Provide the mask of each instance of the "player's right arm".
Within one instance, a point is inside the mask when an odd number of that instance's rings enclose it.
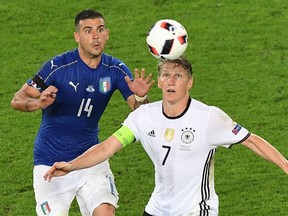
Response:
[[[50,86],[43,91],[42,93],[37,89],[28,85],[26,82],[21,88],[20,90],[16,92],[11,102],[11,105],[13,109],[25,112],[30,112],[35,111],[40,109],[44,109],[53,103],[55,100],[58,89],[54,86]]]
[[[116,152],[120,150],[123,146],[119,140],[114,136],[113,135],[100,144],[95,145],[91,147],[85,152],[84,153],[73,160],[69,162],[55,162],[52,167],[48,170],[44,176],[44,179],[49,181],[50,182],[53,177],[57,177],[65,175],[70,172],[73,171],[77,170],[91,167],[104,161],[111,157]]]
[[[124,125],[111,136],[100,144],[97,144],[91,147],[84,153],[73,160],[69,162],[57,162],[53,164],[53,165],[46,173],[43,177],[50,182],[53,177],[62,176],[72,171],[91,167],[100,163],[108,159],[121,149],[127,145],[135,141],[135,138],[133,133],[128,127]]]

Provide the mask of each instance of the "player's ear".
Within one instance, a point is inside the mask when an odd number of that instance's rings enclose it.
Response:
[[[79,41],[79,33],[78,32],[74,32],[74,38],[77,43],[79,43],[80,39]]]
[[[192,76],[190,80],[189,79],[190,84],[190,88],[192,88],[194,83],[194,78]]]
[[[160,81],[160,77],[159,75],[157,81],[158,79],[158,88],[161,89],[162,89],[161,80]]]
[[[193,77],[191,77],[188,81],[188,87],[189,89],[192,88],[194,81]]]
[[[109,40],[109,31],[110,33],[109,29],[106,29],[107,33],[107,40]]]

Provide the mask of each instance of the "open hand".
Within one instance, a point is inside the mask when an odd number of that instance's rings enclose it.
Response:
[[[125,77],[125,79],[131,91],[135,94],[141,97],[147,95],[148,92],[150,88],[155,82],[155,80],[151,80],[152,74],[150,73],[145,79],[145,73],[146,73],[144,68],[142,68],[140,73],[139,75],[139,70],[136,68],[135,67],[134,74],[135,78],[133,82],[132,82],[128,76]]]

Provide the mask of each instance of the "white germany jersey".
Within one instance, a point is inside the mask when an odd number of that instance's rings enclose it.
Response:
[[[187,108],[181,115],[175,118],[170,118],[164,115],[162,109],[162,101],[142,105],[128,116],[124,123],[134,134],[137,141],[139,140],[155,166],[155,188],[147,205],[145,211],[151,215],[164,216],[174,216],[185,215],[189,212],[194,212],[198,215],[217,215],[218,211],[218,198],[214,189],[214,155],[217,147],[220,146],[228,147],[234,144],[244,141],[250,134],[246,129],[235,122],[226,114],[218,108],[212,106],[208,106],[194,99],[192,99]]]

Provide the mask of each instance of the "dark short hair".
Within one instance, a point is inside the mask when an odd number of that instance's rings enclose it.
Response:
[[[78,14],[77,15],[75,18],[75,28],[76,28],[81,20],[89,19],[102,18],[105,22],[105,20],[102,14],[99,12],[92,9],[87,9],[82,11]]]
[[[159,60],[158,67],[158,73],[160,76],[160,72],[162,68],[165,63],[171,63],[175,64],[175,67],[182,66],[186,71],[188,76],[191,77],[192,77],[193,70],[192,69],[192,64],[183,56],[178,57],[180,58],[175,59],[171,60],[173,59],[163,59]]]

